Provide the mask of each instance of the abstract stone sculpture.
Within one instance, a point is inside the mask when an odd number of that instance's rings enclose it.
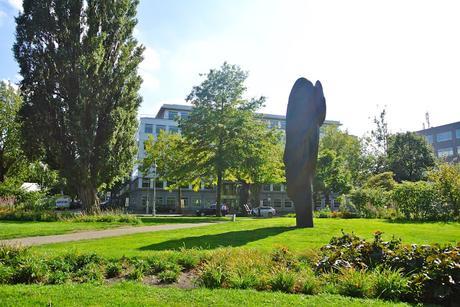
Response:
[[[296,214],[296,227],[313,227],[313,205],[312,184],[315,173],[318,151],[320,126],[324,123],[326,112],[326,105],[321,83],[317,81],[315,86],[308,80],[304,78],[299,78],[295,83],[290,93],[286,118],[286,142],[284,156],[284,161],[286,170],[287,188],[287,193],[289,197],[294,203]]]

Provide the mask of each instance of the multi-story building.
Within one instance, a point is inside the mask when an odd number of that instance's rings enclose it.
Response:
[[[431,144],[434,150],[435,154],[438,158],[446,159],[448,161],[458,161],[456,157],[460,156],[460,121],[440,126],[432,127],[415,132],[426,137],[426,140]]]
[[[192,213],[201,208],[208,207],[216,201],[216,191],[214,187],[203,186],[200,190],[196,192],[191,189],[191,186],[185,186],[181,188],[181,194],[182,200],[178,201],[178,192],[166,190],[168,183],[164,181],[154,180],[153,176],[149,176],[141,172],[136,165],[132,174],[130,188],[129,211],[143,213],[152,211],[153,199],[155,194],[155,204],[157,212],[173,212]],[[139,127],[137,134],[138,146],[138,160],[142,160],[145,156],[145,150],[144,145],[150,136],[156,137],[162,130],[173,132],[179,132],[177,118],[182,118],[187,117],[192,108],[192,106],[172,104],[163,104],[156,116],[152,117],[141,117]],[[259,196],[262,204],[273,206],[277,211],[286,212],[294,211],[293,204],[288,198],[283,184],[268,184],[263,186]],[[232,182],[226,182],[223,187],[222,200],[227,206],[235,208],[237,206],[239,198],[239,193],[237,184]],[[285,116],[268,114],[262,114],[263,119],[267,121],[269,127],[281,129],[285,129],[286,125]],[[332,125],[339,126],[341,122],[325,120],[325,125]]]

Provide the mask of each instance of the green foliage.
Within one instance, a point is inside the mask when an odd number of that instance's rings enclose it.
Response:
[[[160,272],[157,276],[161,283],[173,283],[177,281],[179,277],[180,273],[180,271],[174,270],[167,270]]]
[[[337,285],[338,289],[338,293],[345,296],[358,297],[370,297],[372,292],[372,279],[370,275],[364,270],[356,270],[351,268],[349,269],[342,269],[338,277],[338,281]]]
[[[205,75],[206,79],[198,86],[194,87],[187,99],[194,107],[188,118],[180,121],[179,126],[184,137],[190,145],[189,163],[200,172],[196,180],[207,179],[217,184],[217,215],[220,215],[220,209],[222,189],[222,183],[225,178],[235,178],[234,170],[244,170],[243,164],[247,143],[254,137],[253,130],[257,121],[253,112],[259,108],[264,102],[264,97],[250,100],[245,100],[243,96],[246,90],[244,83],[247,77],[247,73],[237,66],[224,63],[218,70],[212,69]]]
[[[442,202],[442,198],[438,190],[434,184],[423,181],[416,182],[404,182],[395,188],[392,195],[396,209],[408,220],[447,220],[453,218],[452,213],[449,209],[449,207]]]
[[[329,207],[325,207],[318,211],[316,211],[314,212],[314,216],[317,218],[328,218],[332,217],[332,213]]]
[[[440,163],[437,168],[429,173],[429,181],[434,183],[436,190],[439,191],[443,201],[447,206],[446,210],[452,215],[454,219],[460,219],[460,164],[454,164]]]
[[[351,174],[342,157],[337,155],[334,151],[326,149],[319,153],[317,165],[316,177],[314,182],[315,192],[324,192],[328,198],[333,192],[339,194],[348,193],[351,188]]]
[[[435,161],[432,149],[423,136],[410,132],[399,133],[389,138],[388,153],[388,161],[389,169],[394,173],[395,178],[398,182],[405,181],[417,181],[425,179],[428,171],[431,168],[435,165]]]
[[[107,264],[106,269],[105,276],[108,278],[112,278],[120,276],[122,272],[122,268],[123,270],[121,263],[117,261],[112,261]]]
[[[378,268],[378,269],[374,271],[374,295],[377,297],[382,299],[396,301],[406,297],[409,291],[409,286],[408,279],[404,277],[400,269],[395,270]]]
[[[394,178],[394,173],[390,171],[391,172],[385,172],[378,174],[372,176],[367,179],[364,185],[365,188],[378,188],[382,189],[386,191],[390,191],[393,190],[397,183],[393,178]]]
[[[334,151],[337,157],[341,157],[346,169],[351,173],[351,181],[354,186],[362,184],[365,179],[369,176],[371,167],[369,157],[366,155],[363,141],[352,135],[348,134],[348,131],[343,132],[336,126],[325,126],[324,133],[320,140],[319,149],[320,155],[323,150],[329,150]]]
[[[274,273],[269,282],[272,291],[280,291],[289,293],[294,291],[295,281],[296,275],[292,272],[288,270],[283,269],[278,271]]]
[[[432,245],[424,245],[420,246],[415,244],[409,247],[401,244],[400,240],[382,241],[381,232],[376,232],[372,243],[351,234],[345,234],[341,237],[333,237],[329,244],[321,248],[324,257],[317,264],[316,268],[319,272],[340,271],[352,269],[356,271],[377,268],[377,280],[375,288],[375,294],[384,298],[383,287],[388,287],[388,299],[400,294],[399,299],[407,299],[416,301],[446,304],[458,300],[460,287],[460,273],[459,269],[460,261],[460,247]],[[397,273],[406,278],[399,277],[387,271],[379,271],[383,268],[390,270],[397,270]],[[409,293],[405,294],[407,289]]]
[[[13,50],[23,78],[20,83],[24,103],[19,113],[22,123],[22,134],[25,140],[24,150],[29,157],[44,157],[45,162],[64,177],[71,190],[78,195],[87,211],[97,211],[97,189],[109,187],[129,174],[136,151],[135,133],[137,128],[137,110],[141,102],[138,92],[141,82],[137,67],[142,60],[143,47],[139,46],[132,33],[137,22],[136,15],[137,0],[75,2],[38,0],[26,0],[23,4],[24,9],[16,19],[16,40]]]
[[[225,279],[224,273],[224,269],[222,264],[214,263],[216,262],[210,262],[212,263],[208,263],[204,266],[199,278],[199,283],[204,286],[204,287],[213,289],[222,287],[223,284]]]
[[[353,190],[349,195],[349,197],[356,210],[357,214],[361,217],[370,218],[388,218],[388,210],[392,205],[392,193],[388,192],[381,188],[363,188]]]
[[[24,154],[21,148],[20,123],[17,118],[17,115],[22,104],[22,100],[19,91],[15,89],[12,85],[3,81],[0,81],[0,184],[7,180],[18,183],[22,181],[21,177],[26,168],[27,164]]]

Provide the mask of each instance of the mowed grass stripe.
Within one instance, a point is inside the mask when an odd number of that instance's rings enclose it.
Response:
[[[125,282],[111,285],[73,284],[48,286],[28,285],[0,286],[0,296],[2,300],[2,306],[212,306],[318,306],[409,306],[408,304],[366,299],[357,299],[335,295],[324,295],[308,296],[296,294],[288,294],[277,292],[259,292],[251,290],[237,290],[221,289],[211,290],[202,288],[188,290],[173,288],[163,288],[147,286],[139,283],[131,283]]]
[[[220,247],[247,247],[268,250],[278,246],[284,246],[294,251],[302,251],[319,247],[329,242],[332,236],[340,236],[342,228],[346,232],[353,232],[359,236],[371,239],[376,230],[385,232],[384,239],[390,239],[393,235],[398,238],[402,238],[404,243],[431,244],[431,243],[456,244],[460,239],[460,223],[392,223],[384,220],[368,219],[316,219],[314,229],[295,229],[295,218],[274,218],[272,219],[250,219],[188,229],[173,230],[131,235],[102,239],[46,245],[32,248],[41,253],[65,253],[70,251],[93,252],[109,257],[145,255],[158,251],[171,250],[177,250],[183,247],[210,250]]]

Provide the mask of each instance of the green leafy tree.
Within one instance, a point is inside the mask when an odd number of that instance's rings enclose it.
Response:
[[[17,117],[20,107],[21,109],[22,101],[19,91],[14,88],[11,84],[1,81],[0,84],[0,153],[0,183],[3,183],[7,179],[12,182],[19,183],[22,178],[27,167],[27,161],[21,148],[21,125]]]
[[[428,177],[430,181],[434,183],[436,188],[440,193],[444,199],[445,202],[449,205],[452,215],[452,217],[459,221],[460,217],[460,164],[440,163],[437,168],[429,172]]]
[[[243,123],[245,131],[247,131],[244,143],[239,143],[242,147],[236,151],[240,152],[238,168],[233,170],[232,172],[241,184],[240,191],[240,207],[248,203],[251,197],[254,205],[260,204],[260,192],[262,184],[273,183],[280,183],[285,182],[283,157],[284,147],[282,140],[282,133],[276,129],[269,129],[266,123],[253,113],[245,112],[246,118]]]
[[[397,184],[397,183],[394,179],[394,173],[390,171],[391,172],[386,172],[375,175],[369,177],[367,181],[365,182],[364,187],[367,188],[373,189],[374,188],[378,188],[382,189],[386,191],[390,191],[394,189]]]
[[[182,197],[181,186],[191,184],[193,185],[194,190],[198,190],[204,178],[202,173],[189,162],[191,154],[191,149],[188,142],[180,134],[161,131],[156,140],[151,136],[146,143],[146,156],[142,162],[142,170],[144,173],[155,172],[155,176],[160,180],[164,180],[168,182],[168,189],[176,189],[178,192],[178,209]]]
[[[388,167],[395,174],[395,178],[398,182],[405,181],[418,181],[426,178],[427,171],[435,165],[435,160],[431,146],[426,141],[423,137],[411,132],[404,133],[399,133],[390,137],[388,147]]]
[[[336,126],[325,126],[324,133],[320,141],[320,152],[324,150],[331,150],[335,152],[337,156],[342,157],[345,166],[349,171],[351,175],[352,185],[357,186],[362,185],[371,172],[371,161],[365,150],[365,146],[362,140],[355,136],[348,134],[348,131],[343,132]]]
[[[351,189],[351,174],[345,163],[344,159],[333,151],[328,149],[325,149],[319,153],[318,158],[316,176],[314,182],[314,187],[315,193],[321,192],[325,194],[327,202],[333,193],[340,194],[348,193]]]
[[[137,127],[137,110],[141,100],[138,92],[141,82],[137,68],[142,59],[143,47],[139,46],[132,33],[137,22],[136,17],[137,0],[52,1],[46,0],[24,0],[23,11],[16,19],[16,40],[13,50],[23,78],[20,84],[24,101],[20,114],[23,124],[23,133],[26,143],[25,149],[29,157],[43,156],[46,163],[61,174],[77,193],[87,212],[98,211],[97,190],[108,187],[126,175],[131,169],[136,150],[135,134]]]
[[[216,206],[217,215],[221,216],[221,200],[223,180],[231,175],[232,170],[239,169],[247,136],[252,133],[245,124],[248,115],[260,107],[264,101],[263,97],[256,99],[247,100],[243,98],[246,88],[244,83],[248,75],[237,66],[225,63],[218,69],[213,69],[205,75],[206,79],[199,85],[194,87],[187,99],[194,107],[187,120],[180,121],[179,125],[184,136],[191,146],[191,162],[197,168],[203,170],[206,178],[213,178],[217,185]]]
[[[371,160],[372,167],[374,175],[383,172],[388,171],[388,151],[389,139],[391,135],[389,131],[386,116],[386,110],[384,107],[377,117],[374,117],[373,121],[375,125],[374,129],[370,133],[370,137],[367,137],[366,139],[368,155]]]

